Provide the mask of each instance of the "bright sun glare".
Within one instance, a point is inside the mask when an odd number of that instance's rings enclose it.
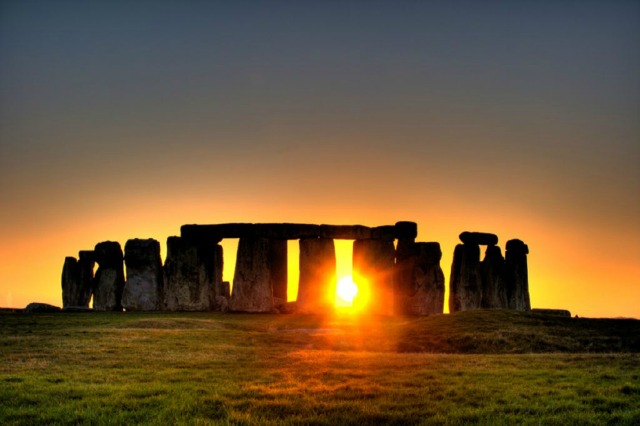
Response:
[[[351,306],[355,297],[358,292],[358,287],[353,281],[352,276],[347,276],[340,279],[337,285],[337,295],[339,299],[343,302],[342,305]]]

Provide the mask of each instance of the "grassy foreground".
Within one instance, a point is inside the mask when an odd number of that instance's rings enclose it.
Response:
[[[640,321],[564,319],[504,311],[479,311],[425,318],[395,318],[332,316],[137,313],[43,314],[0,314],[0,424],[53,424],[57,423],[128,424],[371,424],[640,424]]]

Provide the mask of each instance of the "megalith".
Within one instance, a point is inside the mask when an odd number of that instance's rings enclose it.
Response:
[[[64,262],[62,274],[62,290],[63,308],[74,306],[78,306],[77,304],[80,298],[81,290],[80,274],[78,262],[75,257],[66,257]]]
[[[480,272],[480,250],[478,244],[459,244],[455,247],[451,272],[450,284],[449,309],[451,313],[473,309],[477,309],[481,307],[482,295],[482,286]]]
[[[167,255],[163,270],[164,274],[163,278],[164,284],[163,292],[164,308],[169,311],[199,311],[218,310],[219,302],[215,297],[222,294],[222,283],[223,249],[214,241],[190,239],[172,236],[167,239]]]
[[[442,254],[439,243],[433,242],[425,243],[414,243],[411,249],[410,256],[404,258],[404,265],[409,265],[411,269],[411,285],[408,292],[405,297],[402,313],[413,315],[431,315],[443,313],[445,288],[444,279],[444,274],[440,265]]]
[[[273,287],[271,276],[271,240],[267,238],[251,237],[244,237],[239,240],[231,297],[229,306],[231,311],[254,312],[270,312],[274,309]]]
[[[81,287],[80,297],[78,307],[88,307],[94,291],[94,277],[95,255],[94,251],[90,250],[83,250],[79,252],[78,264],[80,285]]]
[[[124,285],[123,253],[119,242],[106,241],[99,243],[95,246],[95,259],[99,266],[96,272],[94,294],[93,308],[97,311],[118,311],[122,309],[121,298]]]
[[[505,279],[505,260],[502,254],[500,247],[496,246],[488,246],[485,253],[485,257],[480,266],[481,271],[482,293],[482,297],[481,308],[508,308]]]
[[[87,308],[93,293],[93,278],[94,258],[93,251],[80,251],[79,255],[79,259],[72,257],[66,257],[63,268],[62,281],[63,308],[69,308],[74,307]]]
[[[508,308],[519,310],[531,310],[528,281],[528,277],[527,254],[529,253],[528,246],[522,241],[518,239],[508,240],[506,246],[505,265],[506,295]]]
[[[125,243],[124,258],[126,269],[126,280],[122,297],[122,306],[128,311],[153,311],[163,309],[163,273],[159,242],[153,239],[131,239]]]
[[[354,240],[353,249],[353,279],[359,290],[358,295],[354,301],[354,305],[361,307],[372,313],[386,315],[392,315],[394,310],[394,292],[395,250],[393,240],[372,239]]]
[[[270,278],[272,283],[274,302],[275,306],[279,306],[287,302],[288,264],[288,244],[286,239],[269,239],[269,256]]]
[[[330,238],[307,238],[299,240],[299,284],[296,305],[298,312],[315,313],[326,313],[334,309],[337,279],[336,274],[336,258],[334,240]]]

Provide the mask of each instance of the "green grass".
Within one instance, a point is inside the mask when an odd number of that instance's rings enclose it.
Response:
[[[504,311],[478,311],[426,318],[332,317],[285,315],[240,315],[205,313],[124,313],[58,314],[48,315],[0,314],[0,424],[328,424],[600,424],[640,424],[640,321],[567,319]]]

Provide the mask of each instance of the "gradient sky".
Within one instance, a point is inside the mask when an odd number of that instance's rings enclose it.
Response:
[[[528,243],[532,306],[568,309],[581,316],[640,316],[640,1],[263,1],[151,1],[0,1],[0,9],[0,306],[22,307],[33,300],[61,305],[60,276],[64,258],[101,241],[154,237],[163,243],[185,223],[286,222],[380,225],[408,219],[419,223],[419,241],[440,241],[447,287],[456,236],[465,229],[497,233],[502,247],[508,239],[519,238]],[[227,243],[225,278],[229,280],[235,254]]]

